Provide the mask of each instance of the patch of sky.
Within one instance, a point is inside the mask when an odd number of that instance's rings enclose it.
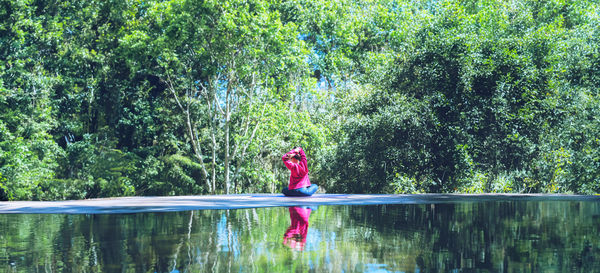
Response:
[[[316,229],[313,229],[309,228],[307,233],[306,240],[306,245],[305,250],[314,251],[318,250],[318,246],[322,239],[322,235],[320,231]]]
[[[397,272],[401,272],[399,271],[391,271],[385,268],[388,266],[385,264],[365,264],[364,272],[375,273],[380,273]]]
[[[428,1],[423,1],[421,5],[422,5],[422,8],[426,10],[430,13],[433,14],[437,14],[440,8],[440,0],[430,0]]]
[[[326,248],[331,250],[335,250],[336,248],[335,240],[336,236],[336,232],[331,232],[328,240],[325,241],[326,245]],[[331,263],[331,258],[330,253],[329,251],[325,253],[325,259],[327,263]]]
[[[149,5],[147,5],[146,1],[140,1],[137,6],[137,16],[143,17],[142,16],[146,15]]]
[[[297,35],[297,39],[304,41],[307,41],[310,36],[310,34],[300,33]]]
[[[202,253],[203,253],[202,249],[200,247],[196,247],[194,253],[195,251],[195,259],[197,264],[204,264],[203,257]]]
[[[239,246],[239,242],[238,238],[239,234],[236,232],[232,232],[227,219],[225,211],[221,216],[221,218],[217,224],[217,240],[220,251],[233,253],[234,257],[238,257],[240,253]]]

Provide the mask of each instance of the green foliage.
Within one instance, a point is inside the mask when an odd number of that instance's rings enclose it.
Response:
[[[9,193],[7,187],[3,184],[6,183],[6,178],[2,177],[2,173],[0,173],[0,201],[7,201],[12,199],[12,195]]]
[[[114,144],[106,141],[97,141],[93,140],[91,135],[85,135],[83,140],[70,144],[66,148],[66,156],[62,158],[58,173],[61,179],[54,179],[43,181],[39,186],[42,190],[40,194],[40,199],[69,199],[92,198],[111,196],[123,196],[134,195],[136,190],[132,176],[137,170],[137,163],[141,159],[133,153],[127,153],[117,149],[113,148]]]
[[[420,24],[409,24],[401,11],[397,24],[403,27],[403,34],[393,36],[388,43],[396,55],[393,62],[381,62],[386,71],[381,78],[367,78],[366,82],[377,86],[367,97],[354,100],[351,107],[342,109],[349,112],[339,130],[342,137],[332,157],[348,159],[331,167],[331,185],[336,191],[357,192],[423,191],[432,192],[595,192],[597,163],[591,154],[598,150],[595,133],[589,130],[597,127],[595,118],[585,118],[595,113],[600,105],[593,102],[597,95],[597,70],[589,65],[598,59],[598,43],[591,38],[598,30],[598,24],[592,19],[598,14],[590,11],[598,6],[590,2],[578,3],[550,2],[543,6],[536,1],[522,1],[509,4],[493,1],[467,5],[452,1],[442,1],[435,8],[412,16]],[[375,54],[386,54],[386,49],[368,49]]]
[[[161,170],[162,174],[159,177],[158,181],[154,182],[149,185],[150,189],[154,191],[156,195],[162,194],[175,195],[184,195],[197,192],[204,192],[203,188],[197,183],[201,178],[201,166],[190,158],[176,154],[168,156],[163,160],[165,167]],[[169,188],[163,189],[155,189],[162,186]],[[168,181],[168,183],[160,183],[159,181]]]
[[[52,40],[54,34],[44,30],[44,22],[34,17],[35,9],[23,1],[2,1],[0,8],[0,20],[2,24],[0,28],[0,172],[5,180],[1,182],[5,198],[24,199],[31,199],[36,197],[40,190],[37,186],[40,181],[54,178],[54,170],[57,165],[56,160],[63,153],[53,140],[50,132],[56,125],[53,112],[52,89],[56,86],[59,77],[49,73],[41,61],[46,51],[46,44]]]
[[[261,1],[67,1],[57,3],[45,1],[0,1],[0,166],[2,199],[68,199],[132,195],[166,195],[240,192],[278,192],[287,182],[288,172],[280,161],[281,154],[300,144],[308,154],[312,181],[330,192],[565,192],[590,194],[600,192],[600,119],[600,70],[600,20],[596,1],[550,0],[420,1]]]

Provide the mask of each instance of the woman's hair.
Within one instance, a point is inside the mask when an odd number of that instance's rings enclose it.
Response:
[[[301,158],[300,154],[297,154],[297,153],[292,156],[292,157],[298,160],[301,160]]]

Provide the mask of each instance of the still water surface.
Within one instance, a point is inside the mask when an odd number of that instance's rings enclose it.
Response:
[[[227,210],[208,210],[160,213],[72,215],[52,214],[0,214],[0,272],[600,272],[600,203],[568,201],[507,201],[503,202],[469,202],[450,204],[294,207]]]

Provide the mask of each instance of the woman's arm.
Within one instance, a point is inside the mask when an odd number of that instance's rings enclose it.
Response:
[[[307,158],[302,148],[300,147],[296,147],[295,149],[300,156],[301,158],[299,165],[301,165],[302,173],[304,174],[308,173]]]
[[[306,164],[307,160],[306,156],[302,148],[301,147],[297,147],[293,150],[297,151],[297,153],[301,156],[301,160],[299,160],[305,164]]]
[[[288,152],[282,156],[282,160],[287,168],[291,171],[293,176],[301,176],[305,175],[308,171],[307,164],[307,160],[305,155],[304,152],[301,147],[296,147]],[[291,159],[295,154],[299,154],[301,158],[300,162],[296,163],[292,162]]]
[[[291,158],[295,153],[295,152],[296,151],[292,150],[286,153],[282,156],[282,161],[289,161]]]
[[[293,149],[291,150],[282,156],[282,160],[287,168],[291,171],[294,175],[300,172],[299,165],[292,162],[291,159],[296,153],[295,149]]]

